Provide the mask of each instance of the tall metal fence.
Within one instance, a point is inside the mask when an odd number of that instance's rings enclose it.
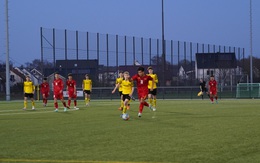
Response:
[[[237,61],[241,66],[240,62],[245,56],[245,52],[244,48],[199,43],[181,41],[165,40],[165,55],[162,55],[162,40],[158,39],[115,35],[76,31],[41,28],[41,60],[43,64],[41,72],[46,76],[49,76],[56,71],[60,71],[61,75],[66,77],[67,73],[77,74],[74,76],[79,83],[83,79],[85,74],[88,73],[94,82],[94,86],[103,87],[113,86],[118,70],[128,70],[131,74],[136,73],[137,66],[141,65],[145,67],[153,66],[159,78],[159,86],[194,86],[198,84],[198,76],[196,76],[195,55],[197,53],[235,53]],[[234,78],[228,80],[234,80],[233,82],[223,83],[231,86],[236,84],[239,80],[241,73],[242,72],[235,69],[233,71]],[[204,72],[202,78],[207,79],[210,74]],[[47,62],[52,64],[51,65],[45,66]]]

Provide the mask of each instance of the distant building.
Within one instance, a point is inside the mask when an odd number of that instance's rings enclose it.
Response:
[[[98,68],[99,68],[98,64],[98,60],[56,60],[55,67],[56,68],[49,68],[42,70],[44,71],[43,75],[48,77],[49,76],[56,72],[59,72],[61,76],[65,77],[66,78],[69,73],[72,73],[73,75],[73,79],[76,80],[77,84],[77,87],[81,87],[82,80],[84,79],[85,75],[85,74],[89,74],[90,77],[93,81],[93,83],[98,80]]]
[[[195,75],[197,79],[204,78],[202,79],[207,79],[212,75],[214,75],[216,79],[217,80],[222,84],[226,85],[228,82],[229,84],[228,85],[232,85],[236,83],[237,82],[233,79],[241,72],[238,72],[237,62],[236,58],[235,53],[196,53],[195,68]]]
[[[17,68],[11,68],[10,73],[10,85],[11,87],[20,83],[23,83],[25,81],[25,77],[24,73]]]

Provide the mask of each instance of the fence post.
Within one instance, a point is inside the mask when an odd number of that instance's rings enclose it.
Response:
[[[78,61],[78,54],[79,56],[78,51],[78,31],[76,31],[76,57]]]
[[[53,59],[54,69],[54,73],[56,69],[56,61],[55,63],[56,59],[56,56],[55,51],[56,53],[55,46],[55,28],[53,28]]]
[[[41,72],[43,75],[44,77],[43,66],[43,37],[42,39],[43,35],[43,29],[44,28],[40,27],[40,36],[41,50],[41,64],[42,64],[41,68]]]
[[[135,37],[133,37],[133,61],[134,63],[133,64],[135,65],[136,58],[135,57]]]
[[[118,71],[118,65],[119,67],[118,62],[118,35],[116,35],[116,66]]]
[[[87,41],[87,60],[89,60],[89,32],[87,32],[87,37],[86,35],[87,39],[86,37]]]

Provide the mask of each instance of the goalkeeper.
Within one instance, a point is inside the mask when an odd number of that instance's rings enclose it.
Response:
[[[204,93],[206,93],[209,97],[208,91],[206,87],[206,83],[201,77],[200,82],[200,90],[202,93],[201,94],[201,98],[204,99]]]

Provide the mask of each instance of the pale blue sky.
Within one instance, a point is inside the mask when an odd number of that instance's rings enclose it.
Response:
[[[142,37],[147,38],[161,38],[161,0],[9,0],[10,38],[10,55],[11,59],[17,66],[26,62],[40,57],[40,27],[85,31]],[[210,44],[223,45],[235,47],[245,47],[247,56],[249,53],[249,0],[164,0],[165,8],[165,39],[169,40],[194,42]],[[253,39],[254,43],[253,55],[260,58],[260,0],[253,0]],[[5,61],[5,0],[0,0],[0,61]]]

